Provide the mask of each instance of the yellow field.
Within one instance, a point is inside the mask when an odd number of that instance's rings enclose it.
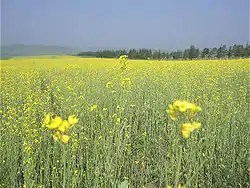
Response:
[[[138,60],[127,60],[128,64],[121,69],[122,65],[118,59],[83,58],[67,56],[49,57],[18,57],[8,60],[1,60],[1,95],[0,160],[0,186],[5,187],[79,187],[135,187],[153,186],[158,187],[176,186],[197,187],[248,187],[249,160],[247,156],[249,117],[249,99],[250,59],[224,60],[164,61]],[[185,100],[183,108],[176,107],[174,101]],[[196,128],[187,129],[188,123],[196,124]],[[61,119],[67,124],[63,130],[59,128],[62,124]],[[203,110],[192,113],[197,106]],[[44,121],[47,114],[48,119]]]

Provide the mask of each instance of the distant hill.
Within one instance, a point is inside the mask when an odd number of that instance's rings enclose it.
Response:
[[[12,45],[2,45],[1,48],[1,59],[6,59],[17,56],[31,56],[50,55],[59,55],[72,54],[72,55],[80,51],[78,51],[78,50],[66,47],[57,46],[43,45],[30,45],[18,44],[14,44]]]

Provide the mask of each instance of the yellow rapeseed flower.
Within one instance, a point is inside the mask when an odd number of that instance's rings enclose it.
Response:
[[[181,131],[188,131],[192,132],[194,129],[191,123],[185,123],[181,125]]]
[[[201,123],[195,122],[194,123],[193,121],[192,126],[194,130],[199,130],[201,127]]]
[[[60,141],[66,144],[67,144],[70,138],[68,135],[61,135],[60,137]]]
[[[70,127],[70,123],[68,121],[64,120],[63,120],[62,124],[59,125],[58,130],[62,132],[66,132]]]
[[[53,134],[53,138],[56,142],[59,138],[60,139],[61,134],[60,133],[58,130],[57,132]]]
[[[194,112],[198,112],[201,111],[201,107],[194,105],[192,108],[193,113]]]
[[[122,81],[121,86],[125,89],[130,89],[132,84],[131,81],[131,79],[129,78],[124,78]]]
[[[177,117],[178,113],[182,113],[187,112],[188,117],[191,121],[196,114],[195,113],[199,111],[201,111],[201,109],[200,107],[195,105],[195,104],[187,102],[188,101],[181,100],[177,100],[172,104],[174,105],[170,104],[168,105],[169,109],[165,111],[171,116],[169,117],[173,120],[175,120]]]
[[[47,125],[50,123],[51,119],[51,118],[50,114],[47,114],[44,121],[44,124]]]
[[[49,124],[45,126],[49,129],[54,129],[58,128],[63,121],[61,117],[58,116],[56,117],[55,118],[51,120],[50,124]]]
[[[68,122],[70,125],[74,125],[74,124],[78,123],[78,119],[74,116],[76,115],[72,115],[68,117]],[[96,104],[96,106],[97,106],[97,105]]]
[[[112,87],[112,82],[110,81],[106,83],[106,87],[108,88]]]
[[[201,126],[201,123],[195,122],[191,122],[193,123],[185,123],[181,125],[181,130],[182,136],[185,138],[187,138],[191,135],[189,134],[195,130],[199,130]]]
[[[53,134],[53,139],[56,141],[60,140],[62,142],[66,144],[67,144],[70,138],[70,136],[63,134],[61,134],[58,130],[57,132]]]
[[[93,105],[90,109],[91,112],[97,109],[97,105]]]
[[[182,135],[184,138],[188,138],[189,137],[191,132],[189,131],[181,131]]]
[[[171,110],[166,110],[166,111],[169,115],[172,120],[176,120],[177,116],[177,111],[173,109],[169,109]]]
[[[179,112],[183,112],[187,111],[187,110],[192,108],[193,106],[193,104],[186,101],[185,101],[178,100],[174,102],[173,107],[175,109],[181,111]]]

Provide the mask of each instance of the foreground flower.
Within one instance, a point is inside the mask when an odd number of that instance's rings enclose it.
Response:
[[[74,116],[76,115],[72,115],[68,117],[68,122],[70,125],[74,125],[74,124],[78,123],[78,119]]]
[[[194,122],[192,123],[185,123],[181,125],[181,130],[182,136],[185,138],[187,138],[191,135],[189,134],[195,130],[199,130],[201,126],[201,123]]]
[[[70,127],[70,123],[68,121],[64,120],[63,120],[62,124],[59,125],[58,129],[60,132],[64,132],[68,130]]]
[[[54,129],[58,128],[61,123],[63,122],[61,118],[62,117],[56,116],[54,119],[53,117],[49,124],[48,124],[45,126],[49,129]]]
[[[62,142],[66,144],[67,144],[70,138],[68,135],[61,135],[60,140]]]
[[[47,114],[44,120],[44,125],[50,130],[55,131],[53,135],[52,135],[54,140],[57,141],[59,140],[60,141],[63,143],[67,144],[70,138],[71,137],[67,135],[67,133],[77,122],[78,124],[78,119],[74,116],[76,115],[70,115],[68,118],[68,120],[64,120],[60,117],[58,116],[54,116],[56,117],[49,115],[51,114]]]
[[[47,114],[44,121],[44,124],[47,125],[50,123],[51,119],[50,114]]]
[[[201,127],[201,123],[193,121],[194,118],[197,112],[201,111],[201,107],[195,105],[195,104],[182,100],[178,100],[171,104],[168,105],[169,109],[166,110],[172,120],[176,120],[179,114],[187,115],[188,119],[190,122],[182,124],[180,127],[180,130],[183,137],[186,138],[190,137],[191,132],[192,132],[195,130],[199,130]]]
[[[166,110],[166,111],[169,115],[172,120],[176,120],[179,113],[183,113],[187,112],[189,119],[193,119],[193,116],[194,118],[196,114],[194,113],[201,111],[201,107],[195,105],[195,104],[187,102],[187,101],[182,100],[178,100],[174,102],[173,105],[171,104],[168,105],[169,109]]]
[[[53,139],[56,141],[60,140],[62,142],[66,144],[67,144],[70,138],[70,136],[62,134],[58,131],[54,134],[53,135]]]
[[[195,105],[195,104],[187,102],[187,101],[182,100],[179,100],[175,101],[173,105],[173,109],[181,112],[186,112],[187,110],[191,110],[192,112],[196,112],[201,111],[201,108],[200,107]]]
[[[172,104],[169,104],[169,110],[166,110],[166,111],[169,115],[172,120],[176,120],[177,116],[177,111],[175,110],[174,109]]]

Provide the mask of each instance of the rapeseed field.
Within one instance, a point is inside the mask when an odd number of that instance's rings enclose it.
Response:
[[[160,61],[146,60],[130,60],[125,56],[115,59],[81,58],[68,56],[56,57],[33,57],[15,58],[1,61],[1,102],[0,117],[1,121],[0,132],[0,187],[37,187],[41,188],[54,187],[156,187],[234,187],[249,187],[250,158],[248,153],[249,121],[249,84],[250,74],[249,59],[225,60]]]

